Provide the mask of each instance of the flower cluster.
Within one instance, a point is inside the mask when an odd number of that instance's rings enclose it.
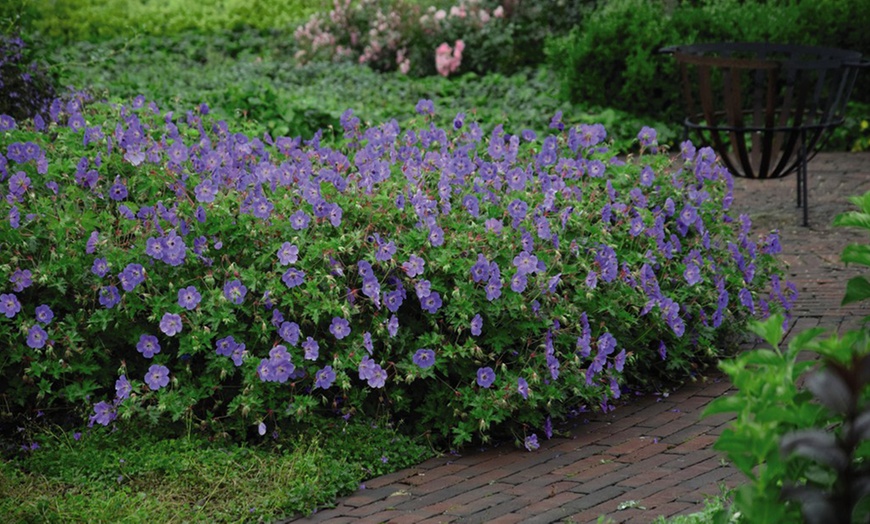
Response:
[[[53,80],[42,66],[30,56],[26,44],[19,36],[3,34],[0,37],[0,114],[14,119],[35,118],[34,123],[38,126],[44,125],[44,118],[49,105],[56,95]],[[10,119],[0,123],[0,128],[8,126]]]
[[[504,10],[500,5],[490,13],[478,0],[461,0],[446,10],[430,6],[424,13],[418,4],[402,0],[384,5],[376,0],[361,0],[355,3],[350,0],[334,0],[333,9],[326,14],[315,14],[305,24],[298,27],[294,34],[300,48],[295,57],[302,63],[314,60],[341,60],[352,59],[380,70],[398,70],[407,75],[412,68],[412,56],[434,56],[435,71],[445,77],[459,70],[465,45],[460,35],[452,48],[446,41],[434,49],[430,42],[434,39],[447,37],[454,34],[470,34],[478,32],[494,19],[504,18]],[[421,71],[428,71],[430,67],[422,66]]]
[[[20,404],[89,402],[92,423],[110,425],[123,414],[194,416],[206,424],[248,424],[284,414],[303,420],[315,414],[350,415],[389,409],[459,443],[517,423],[533,429],[583,403],[609,410],[626,382],[682,378],[749,318],[788,308],[795,298],[794,286],[780,278],[775,257],[780,249],[775,233],[754,240],[748,218],[729,215],[732,181],[710,150],[684,144],[677,159],[655,151],[655,132],[641,130],[642,155],[623,160],[610,155],[603,126],[566,124],[554,117],[549,137],[497,127],[487,132],[461,112],[448,130],[434,126],[432,101],[419,101],[417,126],[401,130],[395,121],[364,129],[349,110],[342,118],[345,138],[333,146],[285,137],[248,137],[208,118],[205,105],[184,114],[166,113],[139,97],[127,105],[85,104],[81,99],[51,103],[44,133],[31,122],[13,120],[0,134],[0,179],[7,193],[0,207],[6,226],[0,232],[10,262],[0,267],[0,337],[10,350],[0,369],[9,382],[0,393],[21,395]]]

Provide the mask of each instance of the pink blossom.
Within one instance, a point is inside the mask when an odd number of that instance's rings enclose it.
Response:
[[[438,21],[444,20],[446,18],[447,14],[443,9],[440,9],[435,13],[434,18],[437,22]]]
[[[436,54],[435,59],[437,72],[444,77],[448,76],[459,68],[462,58],[462,52],[466,46],[462,40],[457,40],[455,43],[455,49],[451,48],[446,42],[441,44],[436,50]]]
[[[493,12],[493,16],[496,18],[502,18],[504,15],[504,10],[503,8],[500,4]]]

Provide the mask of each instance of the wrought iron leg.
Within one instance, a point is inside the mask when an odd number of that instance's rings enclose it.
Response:
[[[798,163],[799,163],[798,172],[798,196],[799,200],[798,205],[803,207],[803,226],[808,228],[808,162],[806,148],[805,144],[806,140],[806,130],[801,128],[800,135],[800,143]]]

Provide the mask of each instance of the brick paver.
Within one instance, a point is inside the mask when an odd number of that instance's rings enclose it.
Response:
[[[699,420],[700,411],[713,399],[729,393],[731,385],[715,370],[695,382],[687,384],[667,396],[647,396],[607,414],[589,414],[587,422],[570,429],[570,437],[543,441],[539,450],[532,453],[504,446],[463,452],[461,456],[436,457],[412,468],[366,482],[368,488],[338,501],[337,507],[283,522],[431,523],[595,522],[603,514],[617,522],[646,523],[660,515],[669,516],[701,510],[705,496],[718,494],[721,483],[733,487],[743,480],[711,447],[731,418],[726,413]],[[862,273],[861,268],[843,266],[838,257],[848,243],[867,243],[867,233],[831,226],[835,215],[851,209],[846,197],[870,191],[870,154],[821,153],[809,164],[809,227],[801,227],[801,210],[795,207],[795,177],[766,181],[735,179],[734,209],[751,215],[756,232],[780,229],[783,260],[788,263],[787,276],[797,287],[800,295],[793,309],[792,333],[818,326],[836,330],[855,328],[869,311],[861,304],[843,308],[839,306],[848,279]]]

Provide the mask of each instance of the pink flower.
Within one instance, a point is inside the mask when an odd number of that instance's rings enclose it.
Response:
[[[493,12],[493,16],[496,18],[502,18],[504,15],[504,10],[503,8],[500,4]]]
[[[437,72],[444,77],[448,76],[459,68],[462,58],[462,52],[466,46],[462,40],[457,40],[455,43],[455,49],[448,45],[446,42],[441,44],[436,50],[436,54],[435,59]]]
[[[435,13],[434,18],[436,21],[440,21],[445,19],[447,14],[444,9],[440,9]]]

